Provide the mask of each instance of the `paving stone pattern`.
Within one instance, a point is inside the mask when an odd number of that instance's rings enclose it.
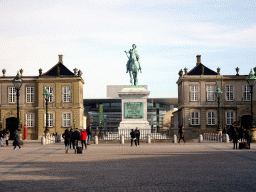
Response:
[[[214,142],[175,144],[169,142],[161,143],[150,143],[152,144],[141,143],[141,145],[131,147],[127,142],[123,145],[119,144],[107,144],[89,145],[83,154],[75,154],[73,149],[66,155],[64,148],[64,144],[59,144],[42,145],[36,141],[26,141],[21,150],[13,150],[12,146],[4,147],[0,147],[0,191],[63,191],[107,191],[128,191],[126,192],[139,191],[203,191],[256,191],[256,144],[251,144],[251,150],[234,150],[231,143],[216,143]]]

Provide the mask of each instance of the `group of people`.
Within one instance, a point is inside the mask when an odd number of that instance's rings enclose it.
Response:
[[[65,151],[67,154],[72,147],[73,145],[73,148],[75,151],[76,152],[78,146],[78,142],[81,141],[82,149],[83,150],[84,148],[87,149],[87,145],[90,145],[91,133],[91,127],[89,126],[85,129],[84,129],[80,132],[78,128],[74,129],[76,130],[70,129],[66,129],[62,136],[64,138],[65,150],[67,151]]]
[[[9,130],[1,130],[1,127],[0,129],[0,135],[1,143],[1,147],[5,147],[4,146],[3,142],[4,144],[4,138],[6,142],[6,146],[8,146],[8,142],[10,134]]]
[[[242,127],[238,127],[236,123],[234,123],[234,124],[228,127],[225,125],[223,129],[223,134],[228,134],[231,142],[232,140],[233,142],[233,149],[237,149],[237,146],[238,140],[243,139],[243,138],[246,139],[247,143],[247,149],[251,149],[250,148],[251,139],[252,135],[249,129],[247,130]]]
[[[8,129],[4,130],[3,131],[0,127],[0,133],[1,147],[4,147],[4,138],[5,140],[6,146],[10,145],[9,144],[10,132]],[[14,135],[14,142],[13,140],[14,150],[15,150],[18,145],[19,149],[21,149],[21,147],[19,143],[20,141],[20,135],[18,131],[19,130],[15,130]]]
[[[136,127],[136,130],[131,129],[130,136],[131,134],[131,148],[133,145],[133,140],[136,146],[139,145],[140,134],[140,130],[139,132],[138,127]]]

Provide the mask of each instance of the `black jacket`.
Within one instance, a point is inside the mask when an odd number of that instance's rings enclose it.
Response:
[[[71,140],[71,134],[69,130],[67,129],[66,129],[62,136],[64,139],[65,140],[65,144],[69,144]]]
[[[80,135],[79,131],[75,130],[77,131],[74,131],[73,136],[73,140],[80,140]]]
[[[135,133],[136,137],[140,137],[140,131],[139,130],[135,130]]]
[[[91,135],[91,128],[89,127],[88,126],[86,130],[87,134],[87,135]]]
[[[135,138],[136,136],[135,131],[131,131],[130,136],[131,134],[131,138]]]

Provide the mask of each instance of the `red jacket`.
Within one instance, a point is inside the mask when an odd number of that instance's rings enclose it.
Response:
[[[81,132],[80,136],[82,137],[79,139],[83,140],[86,140],[87,133],[85,129]]]

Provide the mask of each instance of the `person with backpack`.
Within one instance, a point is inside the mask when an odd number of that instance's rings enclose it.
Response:
[[[78,146],[78,142],[80,139],[80,133],[78,129],[79,128],[76,128],[73,134],[74,144],[75,151],[76,151]]]

